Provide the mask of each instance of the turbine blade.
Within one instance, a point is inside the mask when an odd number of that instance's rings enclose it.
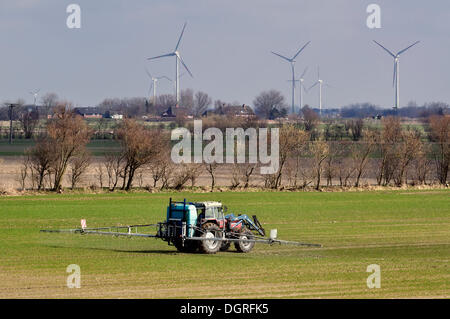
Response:
[[[310,41],[306,43],[296,54],[291,60],[294,60],[305,48],[309,45],[311,41]]]
[[[292,60],[280,54],[276,53],[272,51],[271,52],[271,53],[280,57],[283,59],[287,60],[288,62],[292,62]]]
[[[389,50],[379,43],[377,41],[373,40],[373,41],[387,52],[393,57],[395,58],[397,56]]]
[[[307,93],[308,91],[308,90],[304,85],[303,83],[299,84],[302,86],[304,92]]]
[[[167,54],[161,55],[149,58],[147,58],[147,60],[151,60],[160,58],[165,57],[173,56],[176,54],[174,53],[169,53]]]
[[[176,46],[174,51],[177,51],[178,48],[180,43],[185,30],[185,28],[187,24],[187,22],[185,22],[181,33]]]
[[[145,68],[145,70],[147,74],[150,78],[154,78],[153,77],[147,68]]]
[[[193,78],[193,76],[191,72],[188,67],[187,67],[185,63],[179,54],[178,57],[180,61],[185,68],[192,78]]]
[[[164,78],[165,79],[170,80],[168,81],[173,82],[170,78],[166,76],[162,76],[161,78],[160,76],[160,79]]]
[[[400,55],[408,50],[419,43],[421,42],[419,41],[415,42],[415,43],[400,51],[399,51],[397,55]]]
[[[308,91],[315,87],[319,82],[315,82],[311,87],[306,90]]]
[[[308,69],[308,67],[306,67],[300,78],[303,78],[305,75]]]

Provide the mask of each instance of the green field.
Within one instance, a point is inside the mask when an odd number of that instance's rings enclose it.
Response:
[[[0,198],[0,298],[204,298],[395,298],[450,297],[450,211],[449,190],[434,191],[390,191],[334,193],[292,193],[284,192],[189,194],[150,194],[146,193],[87,195],[48,195]],[[164,219],[166,205],[170,196],[178,200],[221,200],[234,213],[256,214],[266,229],[277,228],[280,239],[324,244],[324,248],[304,248],[292,246],[272,246],[260,244],[249,254],[239,254],[233,250],[212,255],[178,253],[173,247],[154,239],[132,239],[83,235],[42,234],[38,229],[51,228],[77,228],[81,218],[86,218],[88,227],[157,222]],[[81,289],[66,288],[66,266],[77,263],[81,268]],[[369,289],[366,284],[367,268],[371,263],[381,266],[381,289]]]
[[[9,145],[8,140],[0,140],[0,157],[9,156],[23,156],[28,148],[35,146],[35,141],[31,140],[21,139],[19,140],[14,140],[13,144]],[[121,148],[118,142],[114,140],[106,140],[92,140],[88,143],[87,148],[93,156],[103,156],[105,153],[116,152]]]

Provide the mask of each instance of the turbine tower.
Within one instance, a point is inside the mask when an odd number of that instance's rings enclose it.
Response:
[[[149,89],[149,94],[150,96],[150,91],[153,89],[152,99],[153,103],[153,105],[156,105],[156,88],[158,80],[162,79],[166,79],[172,82],[172,80],[166,76],[154,77],[152,75],[148,70],[147,68],[146,71],[146,72],[150,79],[151,79],[152,83]]]
[[[311,41],[309,41],[291,58],[286,57],[282,55],[272,51],[273,54],[285,60],[290,63],[292,72],[292,112],[294,115],[295,111],[295,64],[295,60],[300,53],[309,45]]]
[[[304,86],[304,76],[305,76],[308,69],[308,67],[306,67],[304,71],[298,80],[295,80],[295,82],[299,82],[299,108],[302,109],[303,105],[303,93],[306,92],[306,88]],[[287,80],[290,82],[292,82],[292,80]]]
[[[324,82],[320,77],[320,69],[318,66],[318,79],[308,90],[308,91],[315,87],[317,85],[319,85],[319,109],[320,117],[322,114],[322,91],[323,85],[324,85],[328,87],[332,87]]]
[[[148,60],[152,60],[164,57],[168,57],[175,56],[175,63],[176,61],[175,68],[175,90],[176,104],[178,107],[180,100],[180,92],[179,77],[180,79],[179,72],[179,65],[180,61],[181,63],[188,72],[192,78],[193,76],[189,69],[184,62],[178,50],[180,43],[186,27],[187,23],[185,23],[175,48],[173,52],[166,54],[148,58]]]
[[[35,91],[30,91],[29,94],[33,95],[34,99],[34,105],[36,108],[36,103],[38,94],[40,91],[40,89],[39,89]]]
[[[376,41],[374,39],[374,42],[387,52],[390,55],[394,58],[394,68],[393,81],[393,85],[395,89],[395,93],[394,110],[397,111],[400,105],[400,74],[399,63],[400,55],[402,54],[417,44],[421,42],[419,41],[416,42],[404,49],[395,54],[382,45]]]

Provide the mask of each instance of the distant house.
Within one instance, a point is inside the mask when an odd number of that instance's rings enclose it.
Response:
[[[95,107],[78,107],[80,108],[75,108],[74,111],[77,115],[78,114],[84,118],[97,119],[99,119],[103,117],[103,114]]]
[[[160,116],[163,118],[174,118],[177,116],[173,113],[171,105],[169,106],[167,110],[163,112]]]
[[[203,117],[207,117],[213,115],[224,115],[234,117],[252,118],[255,117],[255,113],[251,107],[244,104],[242,106],[224,105],[218,107],[214,110],[209,110],[205,111],[202,115]]]
[[[185,107],[180,107],[182,106],[177,107],[173,107],[169,106],[165,111],[160,114],[161,118],[165,118],[167,119],[174,118],[178,116],[184,117],[187,118],[189,117],[189,110]]]
[[[124,119],[123,118],[123,115],[121,114],[113,114],[112,116],[111,114],[111,119],[120,120]]]

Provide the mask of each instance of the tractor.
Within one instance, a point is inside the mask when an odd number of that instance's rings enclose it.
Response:
[[[166,223],[162,224],[159,234],[162,239],[173,245],[181,252],[195,252],[199,249],[201,253],[213,254],[219,251],[225,251],[229,249],[233,240],[235,248],[238,252],[245,253],[249,252],[254,248],[255,241],[245,241],[254,239],[256,233],[265,237],[265,231],[255,215],[252,219],[245,215],[240,215],[236,216],[233,214],[224,215],[227,211],[227,207],[220,202],[209,201],[205,202],[174,202],[170,199],[169,205],[167,209],[167,216]],[[222,240],[214,240],[219,238]]]

